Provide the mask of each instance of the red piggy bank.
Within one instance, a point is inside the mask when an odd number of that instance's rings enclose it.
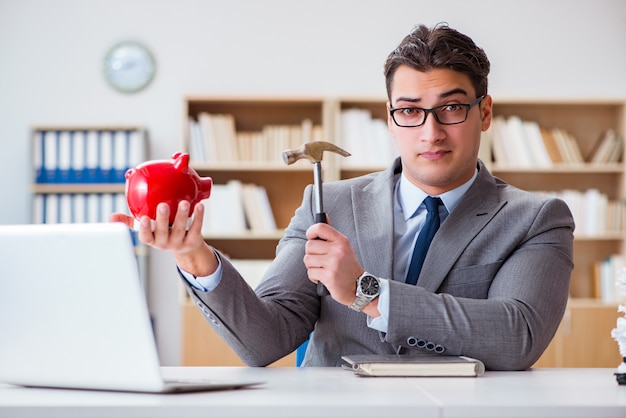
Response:
[[[174,154],[170,160],[158,160],[145,162],[134,168],[129,169],[125,174],[126,184],[126,198],[130,211],[134,217],[138,219],[143,216],[147,216],[151,219],[155,220],[157,205],[162,202],[168,203],[170,207],[169,224],[173,223],[178,203],[182,200],[188,200],[191,204],[190,213],[198,202],[210,196],[212,185],[212,179],[208,177],[201,178],[194,169],[189,167],[189,154],[179,152]]]

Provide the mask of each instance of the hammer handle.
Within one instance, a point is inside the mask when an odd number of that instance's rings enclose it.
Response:
[[[329,291],[328,290],[323,283],[318,281],[317,286],[317,295],[321,297],[330,295]],[[327,223],[327,217],[325,212],[315,213],[315,222],[318,223]]]
[[[325,212],[315,213],[315,223],[328,223],[327,221],[327,217]]]

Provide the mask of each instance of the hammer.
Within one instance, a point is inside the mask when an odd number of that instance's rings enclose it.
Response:
[[[330,151],[346,157],[352,154],[331,143],[323,141],[315,141],[304,144],[297,149],[293,150],[287,150],[283,152],[283,160],[287,165],[291,165],[296,161],[305,158],[309,159],[313,164],[314,168],[314,193],[316,198],[315,203],[315,223],[327,223],[327,218],[323,208],[322,175],[321,163],[324,151]],[[317,294],[320,296],[330,295],[323,283],[317,282]]]

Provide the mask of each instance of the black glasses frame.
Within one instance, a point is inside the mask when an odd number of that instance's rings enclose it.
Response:
[[[390,115],[395,124],[400,127],[418,127],[423,125],[426,121],[428,114],[432,113],[435,119],[439,124],[446,125],[452,125],[464,123],[467,119],[471,108],[477,105],[484,99],[485,95],[482,95],[469,104],[447,104],[439,106],[432,108],[420,108],[416,107],[408,108],[394,108],[390,109]],[[451,123],[447,122],[442,122],[437,115],[436,111],[451,105],[464,107],[466,109],[466,113],[464,119],[460,121]],[[414,125],[400,125],[395,118],[395,112],[400,111],[405,109],[420,110],[424,112],[424,117],[421,123]]]

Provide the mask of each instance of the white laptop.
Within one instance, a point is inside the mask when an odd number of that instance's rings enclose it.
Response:
[[[140,281],[130,230],[121,223],[97,224],[21,225],[0,225],[0,382],[24,386],[167,393],[241,388],[263,382],[221,381],[166,382],[162,379],[156,345],[143,289]]]

